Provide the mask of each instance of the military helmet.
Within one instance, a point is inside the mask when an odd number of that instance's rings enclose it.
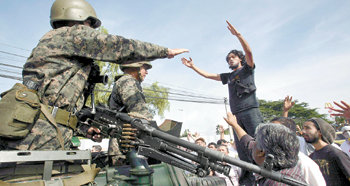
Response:
[[[123,71],[127,68],[134,68],[143,67],[141,66],[145,65],[147,70],[152,68],[152,66],[150,62],[148,61],[142,61],[140,62],[133,63],[127,64],[122,64],[119,66],[122,71]]]
[[[50,21],[52,27],[55,28],[54,23],[58,21],[84,21],[88,19],[89,17],[92,21],[91,27],[95,28],[97,28],[101,25],[101,21],[97,18],[95,11],[91,5],[87,2],[84,0],[56,0],[53,4],[51,8]]]

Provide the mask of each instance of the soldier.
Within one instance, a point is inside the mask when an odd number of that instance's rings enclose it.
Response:
[[[144,60],[152,60],[158,58],[171,58],[184,52],[188,52],[188,49],[170,49],[153,44],[125,38],[115,35],[103,34],[96,30],[101,24],[92,6],[84,0],[56,0],[51,7],[50,24],[54,28],[43,36],[37,46],[33,49],[31,54],[24,66],[22,74],[23,78],[23,84],[32,89],[36,90],[42,104],[46,105],[54,118],[58,124],[56,127],[42,114],[35,122],[28,134],[24,138],[18,139],[12,139],[2,138],[3,149],[36,150],[57,150],[63,146],[67,150],[70,146],[70,142],[74,131],[78,134],[84,135],[94,140],[100,141],[99,129],[85,125],[77,125],[77,119],[75,115],[82,107],[85,99],[83,94],[94,60],[97,60],[121,64],[124,63],[131,63]]]
[[[153,117],[146,106],[145,97],[142,90],[141,83],[145,78],[148,73],[148,70],[152,68],[151,62],[144,61],[142,62],[134,63],[130,64],[126,64],[120,65],[121,70],[125,73],[123,76],[119,76],[115,83],[111,94],[109,98],[108,104],[110,109],[120,111],[120,112],[131,113],[140,117],[144,119],[151,120]]]
[[[120,69],[125,73],[121,76],[117,76],[113,89],[108,101],[108,105],[110,109],[115,110],[122,112],[128,113],[134,116],[145,119],[150,120],[153,118],[146,105],[145,97],[142,90],[141,83],[145,78],[148,73],[148,70],[152,68],[151,62],[144,61],[140,62],[129,64],[120,65]],[[125,157],[121,154],[118,143],[116,138],[111,138],[109,142],[108,154],[112,156],[110,164],[123,164]]]

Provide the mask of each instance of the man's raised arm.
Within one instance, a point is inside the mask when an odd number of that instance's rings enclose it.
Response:
[[[219,74],[209,73],[203,70],[202,70],[195,66],[191,58],[189,58],[189,60],[185,58],[183,58],[181,59],[183,64],[189,68],[193,69],[196,72],[200,75],[206,78],[218,81],[221,81],[221,79]]]
[[[245,53],[245,56],[247,64],[251,67],[254,67],[254,62],[252,52],[250,47],[247,42],[237,30],[226,20],[227,24],[228,24],[227,28],[229,29],[232,34],[238,38]]]

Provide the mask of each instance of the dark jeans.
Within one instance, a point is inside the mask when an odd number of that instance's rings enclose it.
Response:
[[[263,119],[260,112],[259,108],[250,108],[252,109],[245,110],[241,112],[235,114],[236,117],[239,125],[251,136],[254,137],[255,130],[257,126],[261,123],[263,123]],[[255,179],[255,178],[251,172],[246,171],[242,169],[242,172],[239,181],[240,185],[254,185]],[[237,149],[239,157],[241,160],[252,163],[248,158],[248,154],[247,156],[244,151],[243,146],[241,146],[238,140],[236,133],[234,133],[235,142]]]

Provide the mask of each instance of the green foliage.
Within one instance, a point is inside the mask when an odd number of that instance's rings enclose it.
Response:
[[[224,130],[224,135],[229,135],[230,133],[229,128],[225,129]],[[216,127],[216,135],[220,135],[219,126],[218,124]]]
[[[185,129],[184,131],[180,136],[180,138],[185,137],[187,137],[187,134],[190,132],[189,129]]]
[[[159,86],[157,81],[151,85],[151,86],[143,88],[146,99],[147,104],[148,103],[150,111],[151,112],[153,116],[157,114],[158,115],[162,118],[164,117],[164,113],[165,111],[169,111],[170,107],[170,104],[168,100],[168,89],[164,87]]]
[[[321,118],[329,122],[327,119],[325,114],[320,114],[318,113],[316,108],[308,108],[308,104],[304,102],[299,103],[296,99],[295,104],[289,111],[288,117],[292,118],[297,124],[301,126],[303,122],[313,117],[316,117]],[[283,110],[283,100],[273,101],[259,100],[260,107],[259,108],[261,112],[264,119],[264,122],[268,122],[273,118],[282,116]]]
[[[335,119],[335,123],[340,124],[342,124],[346,123],[346,119],[343,117],[336,116]]]

